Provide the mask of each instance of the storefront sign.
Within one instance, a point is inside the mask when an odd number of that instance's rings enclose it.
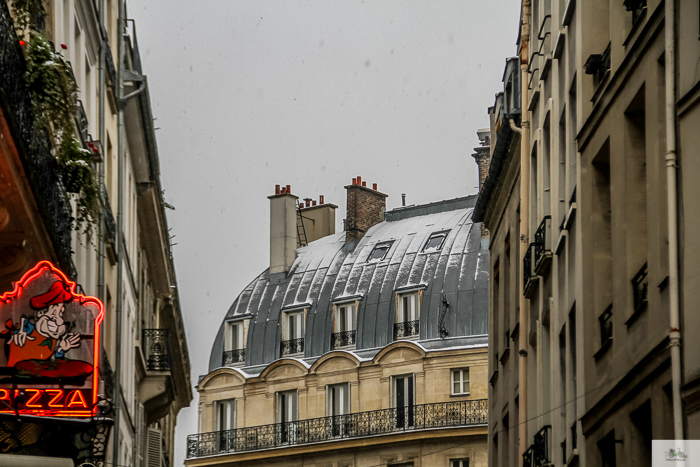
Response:
[[[6,413],[48,416],[88,417],[93,415],[97,399],[100,338],[100,326],[104,316],[104,306],[97,298],[75,293],[76,284],[68,280],[66,276],[49,262],[42,261],[24,275],[12,291],[0,296],[0,323],[4,323],[0,335],[0,343],[4,344],[0,352],[0,413]]]

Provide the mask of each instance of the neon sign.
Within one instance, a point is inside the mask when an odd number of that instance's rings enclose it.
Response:
[[[97,298],[75,293],[76,284],[48,261],[42,261],[26,273],[15,285],[14,290],[0,296],[0,323],[4,323],[4,329],[0,331],[0,388],[0,413],[6,413],[48,416],[91,417],[96,411],[99,368],[100,326],[104,317],[104,306]]]

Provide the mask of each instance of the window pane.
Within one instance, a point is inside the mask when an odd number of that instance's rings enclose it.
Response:
[[[231,350],[236,350],[240,348],[239,343],[238,329],[238,325],[232,325],[231,328],[231,339],[232,345]]]
[[[370,256],[369,261],[378,261],[383,259],[387,252],[389,248],[388,246],[378,246],[376,247],[375,247]]]

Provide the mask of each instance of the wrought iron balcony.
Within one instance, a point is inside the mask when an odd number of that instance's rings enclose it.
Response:
[[[534,445],[530,445],[527,450],[523,453],[523,467],[535,467],[536,465],[534,458]]]
[[[535,244],[531,243],[527,249],[523,261],[523,277],[524,295],[529,298],[535,288],[534,286],[537,282],[537,276],[534,267],[536,263],[535,260]]]
[[[551,465],[552,461],[551,440],[551,425],[546,425],[539,430],[534,436],[533,448],[535,465],[540,466]]]
[[[551,261],[552,255],[552,249],[551,216],[545,216],[542,220],[534,236],[534,248],[535,270],[540,276],[545,271]]]
[[[148,371],[170,371],[172,367],[171,362],[171,356],[169,330],[165,329],[143,329],[143,348],[145,352],[146,363]]]
[[[281,356],[298,354],[304,352],[304,338],[297,338],[299,339],[294,339],[283,341],[281,343]]]
[[[116,224],[111,206],[109,200],[108,192],[105,185],[102,183],[103,209],[103,215],[105,226],[105,231],[106,239],[112,246],[114,248],[116,244]]]
[[[394,340],[405,338],[416,337],[419,335],[420,329],[420,323],[419,319],[414,321],[410,321],[398,323],[394,324]]]
[[[231,365],[241,363],[245,363],[245,349],[238,349],[234,350],[223,351],[223,365]]]
[[[648,299],[648,267],[646,262],[632,279],[634,312],[641,311],[646,308]]]
[[[335,333],[332,334],[332,348],[335,349],[348,346],[355,345],[356,343],[356,330],[350,330],[352,331],[347,331]]]
[[[601,347],[605,345],[612,338],[613,334],[613,330],[612,311],[613,305],[611,304],[603,313],[599,318],[601,335]]]
[[[404,408],[394,408],[343,415],[326,417],[214,432],[188,435],[187,458],[194,458],[226,453],[233,453],[285,447],[332,441],[438,428],[483,425],[488,422],[488,404],[486,399],[416,405]]]
[[[51,153],[51,144],[46,130],[36,123],[31,112],[32,105],[30,96],[26,89],[25,79],[26,73],[26,64],[6,2],[0,2],[0,71],[0,105],[6,118],[32,191],[60,264],[69,277],[75,279],[77,275],[71,256],[72,211],[68,197],[60,177],[57,162]]]

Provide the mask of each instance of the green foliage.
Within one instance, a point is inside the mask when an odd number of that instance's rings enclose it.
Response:
[[[43,0],[11,0],[11,6],[15,24],[15,28],[19,36],[23,38],[26,30],[38,17],[46,15],[46,12]]]
[[[77,217],[74,227],[77,231],[83,227],[85,232],[90,232],[100,218],[101,199],[98,181],[92,165],[92,154],[81,147],[80,142],[74,137],[76,109],[74,102],[78,91],[69,64],[60,53],[54,52],[52,46],[41,34],[33,36],[27,48],[27,86],[32,96],[33,110],[37,123],[46,127],[56,150],[63,181],[68,191],[79,195],[77,199]]]
[[[95,172],[92,166],[92,154],[87,150],[83,149],[77,139],[72,135],[63,140],[59,152],[59,164],[62,170],[62,178],[67,191],[78,194],[76,229],[85,226],[85,232],[89,232],[93,226],[99,219],[102,202]]]

